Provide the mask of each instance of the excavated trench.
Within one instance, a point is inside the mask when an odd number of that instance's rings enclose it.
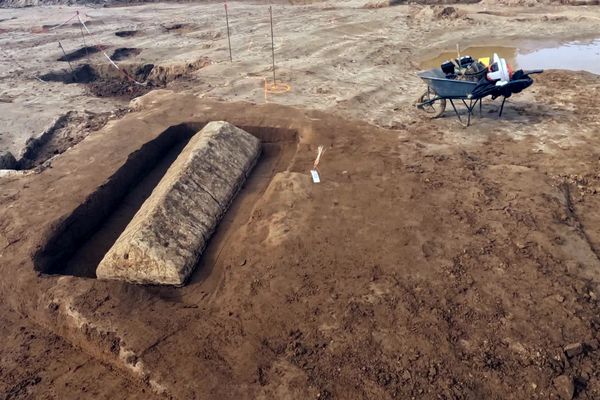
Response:
[[[116,49],[115,49],[111,57],[114,61],[121,61],[128,58],[136,56],[140,54],[141,54],[142,50],[137,48],[118,48]]]
[[[123,30],[125,31],[121,31],[115,32],[115,35],[119,37],[132,37],[139,36],[143,34],[141,31],[135,30]]]
[[[93,193],[68,217],[55,227],[49,238],[33,256],[35,269],[43,273],[95,278],[98,264],[126,227],[192,136],[204,126],[206,122],[191,122],[170,127],[152,141],[147,143],[137,151],[131,154],[126,163],[112,175],[108,182],[100,187]],[[217,229],[222,225],[230,226],[244,223],[249,216],[249,211],[241,213],[236,205],[251,193],[262,193],[275,173],[286,170],[296,150],[297,144],[297,132],[293,130],[265,127],[241,126],[239,127],[259,138],[262,143],[262,154],[255,167]],[[205,251],[210,254],[213,240]]]
[[[107,48],[107,46],[99,45],[94,46],[87,46],[65,54],[57,59],[57,61],[62,61],[66,62],[75,61],[94,54],[99,52]]]
[[[39,77],[44,81],[59,82],[67,84],[85,84],[90,93],[98,97],[123,97],[131,99],[140,96],[161,85],[152,81],[146,82],[155,65],[151,64],[140,64],[130,65],[122,68],[120,72],[110,66],[104,65],[81,64],[72,70],[64,69],[50,72]],[[144,85],[139,85],[133,81],[144,82]]]
[[[68,70],[64,69],[50,72],[40,76],[43,81],[60,82],[67,84],[78,83],[89,83],[94,81],[99,78],[95,68],[88,64],[83,64],[72,70]]]
[[[158,65],[146,63],[131,63],[119,65],[119,70],[108,64],[82,64],[72,69],[63,69],[52,71],[40,76],[41,80],[53,82],[61,82],[65,84],[84,84],[92,95],[99,97],[118,97],[130,99],[140,96],[156,88],[165,86],[170,82],[185,76],[204,67],[210,63],[209,59],[202,58],[192,62],[163,65]],[[123,48],[115,50],[116,56],[126,58],[138,54],[142,50],[131,48]]]
[[[127,110],[123,108],[110,112],[100,112],[98,113],[87,110],[83,111],[70,111],[56,118],[38,137],[28,140],[15,169],[22,170],[27,170],[41,166],[56,156],[63,153],[80,142],[92,132],[102,128],[112,117],[119,117],[125,114]]]
[[[82,64],[72,70],[64,69],[50,72],[40,77],[46,81],[61,82],[67,84],[84,84],[91,93],[99,97],[116,97],[131,99],[144,94],[156,88],[164,87],[168,83],[203,67],[210,62],[206,59],[200,59],[193,62],[168,65],[140,64],[129,64],[120,66],[126,74],[120,73],[110,65],[100,65]],[[76,144],[91,132],[102,127],[110,117],[109,113],[101,113],[79,116],[68,113],[58,118],[38,137],[28,142],[25,150],[15,169],[24,170],[34,168]],[[123,48],[115,50],[115,54],[134,54],[139,49]],[[130,78],[143,83],[142,85],[132,82]],[[116,114],[122,114],[122,110],[118,110]]]
[[[198,26],[194,24],[184,23],[177,23],[175,24],[167,25],[163,25],[162,27],[164,32],[169,33],[188,33],[198,29]]]

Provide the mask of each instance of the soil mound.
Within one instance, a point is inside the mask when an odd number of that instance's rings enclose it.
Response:
[[[164,65],[144,64],[133,64],[121,65],[118,71],[112,65],[103,64],[99,65],[85,64],[79,66],[72,70],[64,69],[50,72],[40,76],[41,80],[71,84],[78,83],[87,85],[89,92],[98,97],[122,97],[131,99],[144,94],[158,87],[163,87],[172,81],[178,79],[206,66],[211,62],[207,59],[203,58],[193,62]],[[122,48],[114,51],[118,61],[122,57],[139,54],[142,50],[131,48]]]

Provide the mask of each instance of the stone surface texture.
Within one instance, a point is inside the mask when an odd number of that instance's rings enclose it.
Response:
[[[261,150],[260,140],[250,134],[226,122],[211,122],[194,135],[100,263],[97,270],[98,279],[123,280],[131,283],[148,284],[183,285],[193,270],[212,233],[256,162]]]

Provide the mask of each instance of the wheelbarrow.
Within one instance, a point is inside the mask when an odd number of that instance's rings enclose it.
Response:
[[[416,107],[431,118],[440,117],[445,111],[447,102],[450,103],[460,123],[466,127],[470,126],[471,118],[475,109],[479,105],[480,115],[482,107],[482,99],[490,95],[493,99],[502,96],[503,100],[499,112],[501,118],[506,99],[514,93],[518,93],[533,84],[533,80],[528,75],[543,72],[543,70],[521,71],[516,71],[510,81],[502,86],[497,86],[493,83],[487,81],[483,76],[479,81],[467,80],[455,75],[448,77],[440,67],[420,72],[416,74],[427,83],[427,89],[417,100]],[[461,101],[467,111],[466,124],[461,117],[454,101]]]

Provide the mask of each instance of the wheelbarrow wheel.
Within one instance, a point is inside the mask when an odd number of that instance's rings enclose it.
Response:
[[[418,109],[425,113],[427,117],[432,119],[440,117],[444,113],[446,106],[446,99],[442,99],[438,98],[437,94],[431,89],[427,89],[417,100],[416,105]]]

